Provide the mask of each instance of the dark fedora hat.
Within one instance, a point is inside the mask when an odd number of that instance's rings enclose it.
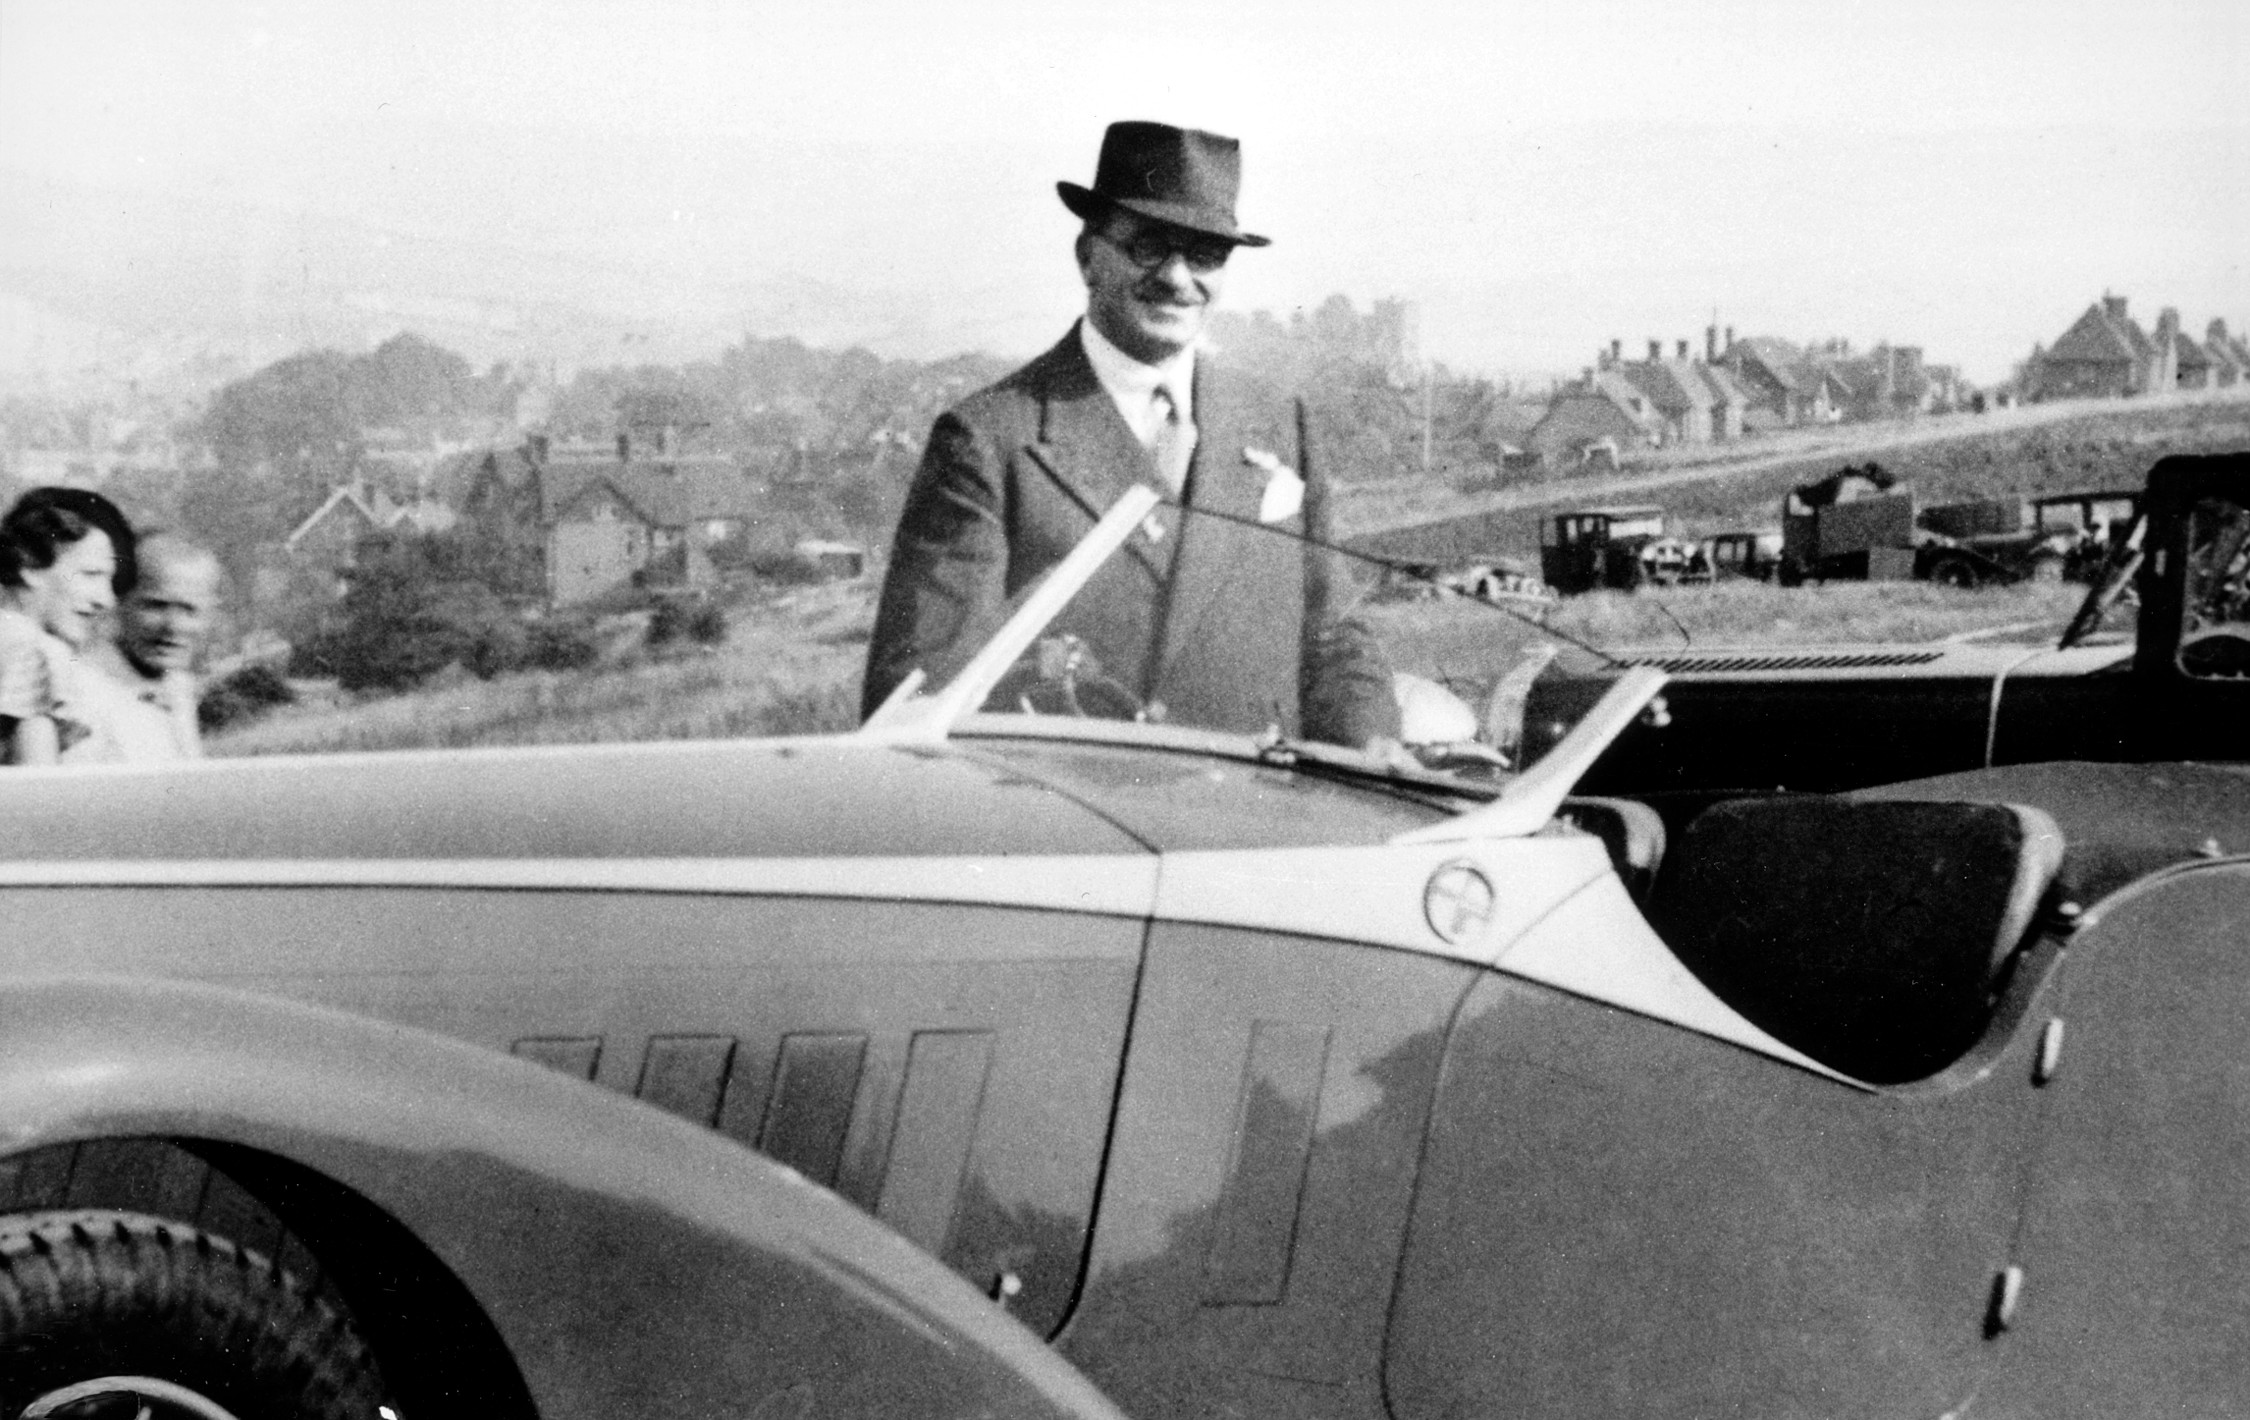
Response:
[[[1268,246],[1268,238],[1239,230],[1234,211],[1240,180],[1240,144],[1230,137],[1148,121],[1127,121],[1111,124],[1105,132],[1092,189],[1066,181],[1056,184],[1063,204],[1083,220],[1094,221],[1117,209],[1247,246]]]

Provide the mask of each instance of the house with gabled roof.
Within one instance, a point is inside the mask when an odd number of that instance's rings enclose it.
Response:
[[[1736,340],[1730,328],[1726,346],[1713,363],[1724,370],[1744,395],[1743,428],[1753,430],[1833,423],[1843,418],[1853,396],[1853,386],[1833,369],[1833,351],[1820,355],[1775,336],[1747,336]]]
[[[1710,388],[1714,397],[1712,412],[1712,437],[1719,441],[1735,441],[1744,435],[1749,400],[1747,394],[1732,374],[1722,365],[1708,361],[1695,367],[1697,374]]]
[[[371,536],[401,530],[416,533],[436,533],[448,530],[458,518],[452,509],[429,497],[398,501],[385,489],[371,486],[365,477],[355,477],[334,486],[324,501],[283,539],[283,549],[294,569],[290,575],[330,580],[337,589],[355,563],[362,543]]]
[[[453,510],[432,499],[395,500],[385,489],[370,489],[365,480],[356,478],[336,486],[322,504],[284,538],[284,549],[293,556],[347,558],[366,536],[401,528],[418,533],[439,533],[451,527],[458,517]]]
[[[1646,395],[1619,371],[1605,368],[1586,370],[1580,380],[1556,389],[1544,414],[1524,436],[1525,446],[1551,468],[1584,462],[1596,450],[1606,449],[1612,456],[1623,450],[1656,444],[1662,417]]]
[[[2205,344],[2175,328],[2170,333],[2175,374],[2173,387],[2183,390],[2200,390],[2213,387],[2215,363]]]
[[[765,502],[763,487],[732,456],[678,452],[669,436],[640,443],[623,433],[612,443],[558,443],[534,433],[518,447],[487,449],[462,475],[461,514],[485,556],[527,592],[542,591],[553,605],[570,605],[631,588],[704,587],[718,580],[708,552],[713,544],[747,529]]]
[[[355,479],[336,485],[324,501],[283,538],[284,551],[294,560],[339,569],[349,565],[362,539],[387,529],[387,521],[375,508],[364,483]]]
[[[1804,384],[1806,376],[1801,352],[1786,341],[1774,337],[1752,336],[1736,340],[1729,328],[1727,345],[1719,361],[1746,397],[1745,421],[1749,428],[1792,427],[1806,421]]]
[[[2031,394],[2034,400],[2086,397],[2123,397],[2171,387],[2173,360],[2169,351],[2160,356],[2156,343],[2129,317],[2126,297],[2106,293],[2077,319],[2037,361]]]
[[[1617,367],[1649,400],[1658,413],[1660,444],[1705,443],[1712,439],[1712,411],[1717,399],[1710,387],[1698,374],[1688,355],[1687,341],[1679,342],[1677,358],[1666,360],[1662,354],[1662,342],[1649,340],[1647,360],[1623,363]]]
[[[755,516],[758,488],[736,461],[724,455],[654,452],[637,456],[628,438],[620,435],[613,457],[554,457],[538,467],[539,517],[543,529],[549,599],[556,605],[574,604],[632,587],[704,587],[718,580],[708,552],[713,544],[743,531]]]

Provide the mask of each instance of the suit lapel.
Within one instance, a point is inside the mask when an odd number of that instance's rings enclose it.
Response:
[[[1041,358],[1037,394],[1041,405],[1038,436],[1025,450],[1029,457],[1093,519],[1098,519],[1122,494],[1135,485],[1156,486],[1150,454],[1133,435],[1087,360],[1075,325],[1063,341]],[[1137,535],[1127,546],[1158,577],[1166,572],[1173,548]],[[1171,523],[1168,516],[1161,523],[1168,535]]]

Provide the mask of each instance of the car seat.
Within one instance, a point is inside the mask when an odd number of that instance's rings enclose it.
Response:
[[[1717,803],[1692,820],[1652,893],[1649,918],[1678,957],[1719,997],[1773,1036],[1846,1075],[1880,1085],[1925,1078],[1954,1061],[1981,1037],[2017,949],[2026,941],[2062,862],[2063,835],[2046,813],[2016,805],[1958,802],[1869,801],[1823,796],[1787,796]]]

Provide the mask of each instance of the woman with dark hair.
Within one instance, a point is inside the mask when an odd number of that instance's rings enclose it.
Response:
[[[64,750],[91,732],[81,705],[79,652],[103,632],[106,616],[135,580],[135,537],[123,514],[103,496],[82,489],[43,487],[26,492],[0,520],[0,764],[55,764]]]

